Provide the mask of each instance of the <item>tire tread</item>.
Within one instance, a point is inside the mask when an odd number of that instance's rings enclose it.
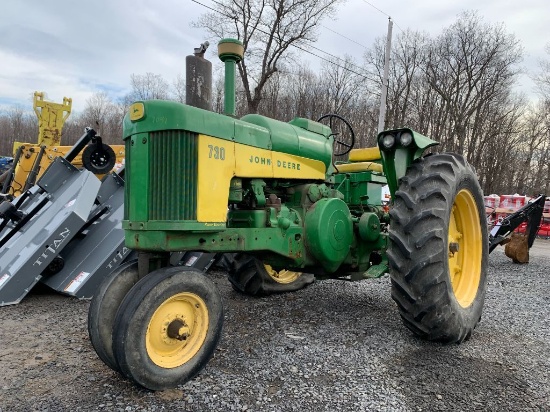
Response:
[[[483,202],[482,193],[472,168],[461,155],[445,153],[419,159],[410,166],[405,177],[400,180],[400,185],[395,194],[394,203],[390,215],[389,247],[387,253],[389,261],[392,292],[391,296],[396,303],[404,325],[416,335],[425,339],[447,343],[454,342],[458,343],[469,338],[480,317],[485,293],[486,283],[487,247],[483,245],[482,270],[482,277],[476,300],[470,309],[461,308],[454,297],[448,273],[447,239],[448,221],[455,196],[466,180],[478,205]],[[483,241],[487,240],[486,228],[481,226]]]

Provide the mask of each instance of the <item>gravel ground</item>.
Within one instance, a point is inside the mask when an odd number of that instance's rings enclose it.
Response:
[[[471,340],[460,345],[443,346],[418,340],[403,327],[391,298],[388,275],[378,280],[358,282],[323,281],[295,293],[264,298],[251,298],[234,293],[222,271],[211,274],[225,298],[225,325],[222,339],[213,359],[194,380],[174,390],[151,392],[137,387],[106,367],[95,354],[88,339],[86,322],[89,303],[44,291],[34,291],[18,305],[0,308],[0,411],[149,411],[172,410],[207,411],[468,411],[472,410],[503,411],[550,411],[550,295],[549,291],[550,241],[537,240],[528,265],[514,265],[499,248],[490,256],[489,286],[483,317]]]

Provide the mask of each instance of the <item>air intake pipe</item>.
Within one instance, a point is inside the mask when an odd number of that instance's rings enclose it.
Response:
[[[228,39],[222,39],[218,44],[218,55],[220,59],[225,65],[225,79],[224,102],[224,114],[233,117],[235,116],[236,95],[236,88],[235,84],[236,76],[236,63],[242,60],[244,53],[243,43],[236,39],[226,38]]]

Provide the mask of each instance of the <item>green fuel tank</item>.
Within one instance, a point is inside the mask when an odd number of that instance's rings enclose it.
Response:
[[[272,119],[256,114],[250,114],[242,117],[241,121],[254,124],[267,130],[271,137],[272,151],[292,154],[307,158],[318,160],[323,162],[328,170],[332,162],[332,144],[333,140],[330,128],[322,124],[303,118],[295,118],[288,123],[283,122]]]

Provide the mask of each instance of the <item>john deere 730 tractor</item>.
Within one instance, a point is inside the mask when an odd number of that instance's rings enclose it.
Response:
[[[250,294],[277,292],[277,285],[307,283],[309,278],[360,280],[391,274],[391,293],[405,325],[420,338],[447,343],[468,340],[480,318],[485,294],[488,244],[483,198],[474,170],[459,154],[422,154],[436,142],[409,129],[389,130],[378,134],[378,147],[353,149],[353,130],[349,127],[347,138],[320,122],[297,117],[286,124],[254,113],[238,119],[234,117],[235,65],[242,57],[242,43],[228,38],[219,43],[219,56],[226,66],[225,114],[218,114],[175,102],[142,101],[132,104],[124,122],[126,165],[125,230],[127,247],[140,251],[138,262],[125,265],[102,285],[90,306],[89,331],[94,348],[107,365],[141,385],[153,390],[173,387],[190,379],[204,367],[216,348],[221,332],[223,319],[221,295],[207,275],[192,268],[169,265],[170,252],[185,251],[225,252],[230,264],[229,278],[236,290]],[[388,184],[393,201],[389,213],[382,207],[381,186]],[[335,150],[344,149],[349,152],[349,162],[334,162]],[[345,120],[334,114],[319,119],[333,125]]]

